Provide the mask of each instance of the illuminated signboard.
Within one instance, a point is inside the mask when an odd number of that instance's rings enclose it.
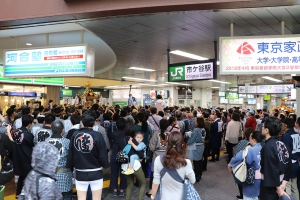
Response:
[[[227,93],[226,95],[225,93],[225,98],[228,99],[239,99],[239,95],[236,93]]]
[[[300,35],[283,35],[279,36],[264,36],[242,37],[220,37],[220,74],[291,74],[295,74],[300,73]]]
[[[45,48],[29,49],[5,50],[4,53],[4,77],[54,77],[77,76],[85,76],[94,77],[94,65],[95,55],[94,48],[86,44],[83,45],[65,46],[49,47]]]
[[[271,99],[271,95],[269,94],[265,94],[263,99],[266,101],[270,101]]]
[[[262,85],[257,85],[243,86],[238,86],[238,93],[241,94],[278,94],[282,94],[291,93],[292,89],[294,89],[294,84],[266,84]]]
[[[188,62],[184,63],[170,64],[168,70],[168,82],[192,81],[201,80],[216,79],[216,74],[217,72],[215,64],[215,60],[211,59],[213,60],[200,61]]]
[[[36,93],[34,92],[8,92],[8,96],[15,96],[30,97],[36,97]]]

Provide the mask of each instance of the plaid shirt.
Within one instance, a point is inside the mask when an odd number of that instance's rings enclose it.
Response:
[[[58,171],[56,174],[56,180],[57,178],[56,184],[60,192],[67,192],[71,191],[73,186],[72,179],[72,174],[71,170],[65,167],[66,165],[68,152],[69,148],[70,140],[58,135],[54,134],[51,137],[46,139],[46,143],[47,142],[54,145],[58,150],[60,154],[60,156],[58,164]]]
[[[246,140],[241,140],[237,145],[233,147],[233,150],[235,155],[239,152],[244,150],[249,143],[249,140],[245,139]]]

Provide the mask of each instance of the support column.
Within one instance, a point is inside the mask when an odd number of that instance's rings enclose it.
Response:
[[[230,36],[233,37],[234,35],[234,25],[232,21],[230,24]]]
[[[53,105],[55,104],[59,104],[60,102],[60,87],[58,86],[46,86],[45,89],[45,93],[46,95],[44,103],[44,107],[47,107],[49,100],[53,100]]]
[[[283,21],[281,21],[281,35],[285,35],[285,22]]]

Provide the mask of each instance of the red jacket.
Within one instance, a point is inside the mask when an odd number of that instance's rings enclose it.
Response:
[[[254,116],[252,116],[248,118],[245,125],[245,128],[252,128],[254,131],[256,128],[256,122],[257,124],[256,119]]]

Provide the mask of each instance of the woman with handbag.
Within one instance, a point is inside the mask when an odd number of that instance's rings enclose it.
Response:
[[[253,131],[255,132],[251,133],[249,139],[251,147],[249,149],[248,147],[248,152],[245,158],[245,161],[247,165],[247,177],[245,182],[243,182],[243,200],[258,200],[258,196],[260,195],[260,184],[261,180],[260,165],[260,152],[262,148],[262,147],[260,143],[263,138],[263,135],[258,131]],[[234,156],[228,166],[229,172],[232,172],[232,167],[234,167],[238,165],[243,159],[243,151],[240,151],[235,157]]]
[[[171,132],[168,138],[168,142],[165,156],[160,156],[155,159],[154,166],[154,178],[152,186],[152,192],[151,199],[170,199],[175,200],[188,199],[184,191],[185,185],[183,180],[188,179],[192,184],[195,183],[195,174],[193,170],[192,165],[190,160],[185,158],[186,152],[186,146],[182,134],[179,132]],[[162,174],[161,172],[167,172]],[[198,197],[193,199],[199,199]],[[159,185],[160,188],[158,192]],[[180,181],[177,180],[180,179]]]
[[[161,119],[159,123],[160,131],[155,133],[154,134],[151,139],[149,145],[149,150],[153,152],[152,160],[151,173],[149,187],[150,191],[146,193],[146,196],[151,197],[152,192],[152,188],[154,169],[154,162],[157,156],[164,155],[166,151],[167,147],[167,141],[169,133],[167,130],[166,130],[169,125],[169,121],[166,119]]]

